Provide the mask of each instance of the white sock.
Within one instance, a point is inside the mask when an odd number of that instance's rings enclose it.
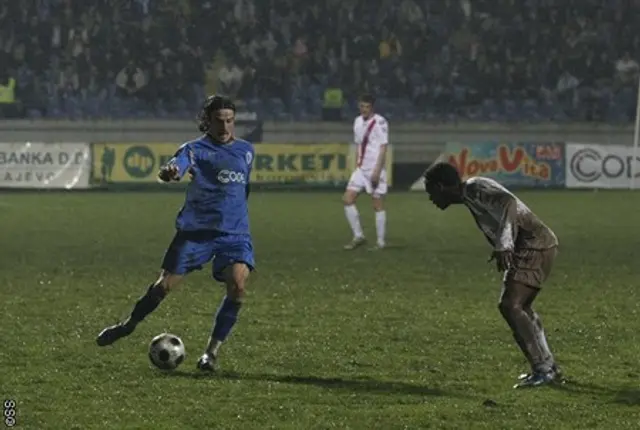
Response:
[[[542,326],[542,322],[539,315],[534,312],[533,315],[533,321],[536,328],[536,334],[538,343],[542,351],[545,355],[545,360],[552,363],[554,362],[554,358],[547,341],[546,335],[544,330]]]
[[[222,342],[215,340],[211,338],[207,347],[206,352],[207,353],[215,357],[217,356],[220,348],[222,344]]]
[[[360,238],[364,237],[364,236],[360,222],[359,215],[356,205],[345,205],[344,208],[346,217],[353,232],[354,238]]]
[[[375,219],[377,238],[377,244],[383,246],[385,245],[386,221],[386,211],[375,211]]]
[[[540,330],[538,334],[538,341],[540,346],[542,350],[545,355],[545,359],[550,362],[552,363],[554,362],[554,358],[552,353],[549,347],[544,330]]]

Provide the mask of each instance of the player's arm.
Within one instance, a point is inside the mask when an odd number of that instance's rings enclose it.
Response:
[[[515,243],[515,239],[517,235],[517,224],[516,220],[517,214],[517,202],[511,195],[502,191],[495,191],[496,194],[495,199],[503,209],[502,215],[499,227],[496,235],[497,239],[491,256],[489,261],[496,260],[496,264],[498,272],[503,272],[511,268],[513,264]]]
[[[517,201],[512,195],[501,188],[494,187],[489,183],[482,181],[482,178],[474,178],[476,180],[466,185],[466,194],[468,198],[486,208],[492,213],[501,213],[499,228],[496,233],[497,239],[493,249],[496,251],[513,251],[517,234]]]
[[[384,118],[380,118],[378,124],[376,124],[376,129],[377,138],[380,143],[380,148],[378,156],[375,167],[373,173],[373,179],[377,182],[383,169],[385,165],[387,153],[388,143],[388,124]]]
[[[251,154],[251,164],[249,164],[248,169],[248,175],[245,190],[246,199],[248,200],[250,193],[250,188],[251,188],[250,184],[252,169],[253,161],[255,158],[255,153],[252,149]]]
[[[467,186],[467,195],[474,200],[486,207],[492,212],[500,212],[501,214],[499,227],[496,232],[496,240],[494,244],[494,249],[489,260],[490,261],[496,260],[498,271],[502,272],[508,269],[513,264],[513,254],[515,246],[515,239],[518,233],[517,218],[517,203],[514,197],[510,194],[501,189],[493,187],[479,181]]]
[[[495,249],[497,251],[513,251],[515,246],[515,239],[517,235],[517,201],[510,195],[503,192],[499,199],[501,205],[504,205],[503,212],[497,236],[498,238]]]
[[[183,144],[170,160],[159,169],[158,176],[159,181],[164,182],[179,181],[194,163],[194,157],[193,152],[188,144]]]
[[[353,123],[353,144],[357,146],[358,144],[356,136],[357,136],[357,132],[358,118],[356,118]]]
[[[387,143],[383,143],[380,147],[380,148],[373,174],[373,176],[379,179],[379,177],[385,165],[387,152],[387,147],[388,147]]]

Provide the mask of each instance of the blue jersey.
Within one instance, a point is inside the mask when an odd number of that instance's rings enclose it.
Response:
[[[238,235],[249,234],[248,197],[248,189],[254,153],[253,147],[249,142],[238,139],[225,144],[218,143],[206,135],[196,140],[185,143],[178,150],[170,162],[177,166],[181,177],[191,169],[194,177],[187,189],[185,202],[176,219],[176,229],[180,231],[212,231],[221,233]]]

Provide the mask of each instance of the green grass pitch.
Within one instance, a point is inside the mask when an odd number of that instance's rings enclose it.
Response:
[[[392,194],[388,201],[389,249],[379,253],[341,251],[350,236],[338,193],[258,193],[251,196],[251,213],[258,268],[252,279],[248,301],[221,357],[221,374],[199,378],[194,365],[205,344],[223,290],[209,278],[209,269],[195,274],[130,336],[108,348],[97,348],[93,340],[101,328],[127,315],[134,301],[157,276],[157,267],[173,232],[174,216],[183,198],[182,193],[5,194],[1,201],[0,291],[3,324],[0,333],[0,395],[17,403],[17,429],[297,429],[637,429],[640,425],[640,308],[638,304],[640,196],[628,192],[522,192],[520,196],[556,231],[562,244],[554,272],[536,304],[546,326],[552,348],[571,383],[563,387],[513,391],[516,376],[527,368],[497,310],[500,276],[486,262],[490,249],[466,210],[460,206],[443,213],[432,207],[422,193]],[[165,330],[179,335],[187,346],[187,359],[178,371],[166,373],[152,369],[146,354],[149,339]],[[369,237],[373,238],[373,217],[368,199],[359,201],[361,218]]]

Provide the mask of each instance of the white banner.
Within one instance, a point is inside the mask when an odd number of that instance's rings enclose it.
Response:
[[[566,148],[566,188],[630,188],[632,171],[635,166],[635,181],[636,187],[640,187],[640,151],[633,166],[633,147],[629,146],[588,144],[567,143]]]
[[[416,191],[425,192],[425,180],[424,176],[420,176],[410,187],[410,191]]]
[[[91,168],[91,158],[90,145],[86,143],[40,143],[28,142],[26,143],[0,143],[0,188],[64,189],[88,188],[89,184]]]

